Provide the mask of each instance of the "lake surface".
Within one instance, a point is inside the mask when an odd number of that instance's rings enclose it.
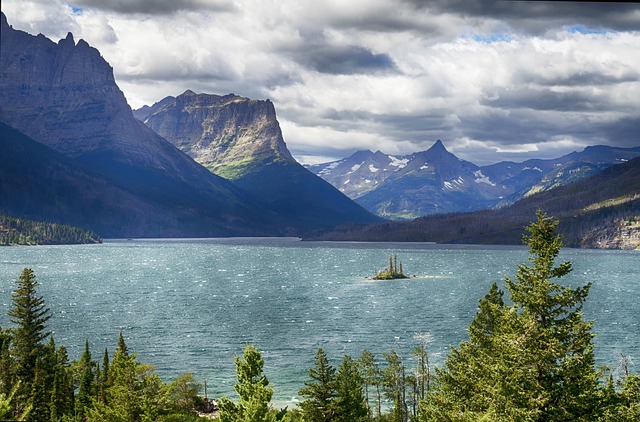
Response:
[[[100,362],[106,346],[112,357],[122,328],[129,350],[137,353],[140,361],[153,364],[166,382],[182,372],[191,371],[201,380],[207,379],[209,396],[234,395],[233,388],[235,377],[233,358],[249,343],[256,344],[263,353],[266,374],[275,390],[274,401],[280,405],[296,400],[318,347],[323,347],[336,367],[345,353],[357,358],[366,347],[382,359],[382,353],[395,348],[412,368],[411,350],[416,344],[415,333],[430,333],[435,340],[428,346],[432,363],[441,364],[450,346],[467,339],[466,330],[490,284],[515,274],[517,263],[527,262],[528,253],[525,247],[456,246],[400,243],[348,243],[302,242],[292,239],[208,239],[204,240],[153,240],[109,241],[101,245],[17,247],[0,248],[0,326],[9,326],[7,313],[15,283],[24,267],[33,268],[41,285],[38,291],[53,314],[49,324],[57,344],[66,346],[72,359],[79,359],[88,337],[94,358]],[[597,363],[616,367],[621,352],[640,362],[640,252],[564,249],[560,258],[573,262],[574,271],[564,283],[577,286],[590,281],[594,284],[584,310],[586,317],[595,321]],[[406,274],[417,274],[418,278],[390,281],[373,281],[366,278],[387,265],[389,254],[397,254]]]

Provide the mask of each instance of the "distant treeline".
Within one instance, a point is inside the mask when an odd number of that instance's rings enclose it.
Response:
[[[5,216],[0,215],[0,246],[15,245],[42,245],[65,244],[84,244],[101,243],[102,239],[93,232],[76,227],[53,223],[43,222],[39,222]]]

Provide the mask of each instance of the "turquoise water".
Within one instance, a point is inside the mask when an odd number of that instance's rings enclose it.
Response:
[[[366,347],[379,356],[395,347],[409,361],[415,333],[430,333],[434,339],[429,348],[432,361],[441,364],[449,347],[466,339],[466,329],[489,285],[515,273],[515,264],[525,262],[528,255],[523,247],[452,246],[421,244],[394,244],[303,242],[291,239],[209,239],[203,240],[109,241],[101,245],[0,248],[0,326],[8,326],[7,312],[15,282],[24,267],[33,268],[41,284],[39,290],[53,314],[49,324],[57,344],[66,346],[72,359],[78,359],[88,337],[95,359],[99,361],[106,346],[112,355],[121,328],[130,350],[137,352],[140,361],[153,364],[166,382],[181,372],[191,371],[200,379],[207,379],[209,396],[232,395],[235,376],[233,358],[248,343],[254,343],[264,352],[265,372],[275,389],[276,403],[295,401],[318,347],[323,347],[336,366],[345,353],[357,357]],[[640,311],[640,252],[565,249],[560,259],[573,261],[574,271],[565,281],[569,284],[594,283],[584,311],[587,318],[595,320],[597,363],[616,366],[621,352],[640,362]],[[366,279],[387,264],[389,254],[396,254],[406,273],[419,276],[409,280],[373,281]]]

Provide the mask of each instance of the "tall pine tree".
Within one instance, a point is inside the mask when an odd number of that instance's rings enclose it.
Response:
[[[312,422],[325,422],[332,421],[336,412],[336,407],[335,402],[337,394],[336,387],[336,370],[329,362],[326,354],[322,348],[319,348],[315,357],[315,367],[309,370],[310,381],[305,383],[305,387],[298,393],[306,399],[300,405],[305,421]]]
[[[46,322],[50,319],[49,309],[45,306],[43,297],[37,295],[36,288],[39,284],[36,279],[35,273],[29,268],[25,268],[20,276],[15,290],[12,296],[12,307],[8,313],[16,327],[12,331],[12,352],[16,365],[16,374],[21,381],[27,384],[31,383],[35,376],[35,369],[37,358],[42,350],[43,340],[51,334],[46,331]]]
[[[334,420],[338,422],[362,422],[368,420],[368,410],[364,393],[364,382],[356,363],[350,356],[345,355],[336,375],[336,416]]]
[[[20,382],[20,387],[17,396],[22,403],[17,406],[23,406],[27,402],[32,390],[34,381],[36,377],[36,369],[39,359],[43,356],[44,346],[43,341],[49,336],[50,332],[46,331],[46,323],[50,317],[49,309],[45,306],[44,299],[37,295],[36,288],[39,284],[36,279],[35,273],[29,268],[25,268],[20,276],[12,296],[12,307],[8,312],[11,322],[16,325],[11,331],[12,335],[10,352],[14,366],[13,370],[14,382]],[[19,413],[22,409],[15,409]]]
[[[560,237],[556,232],[558,222],[539,211],[535,222],[528,226],[525,241],[529,248],[531,265],[519,264],[515,279],[507,278],[505,282],[513,304],[507,307],[502,300],[502,292],[494,285],[480,304],[480,310],[469,329],[470,339],[451,351],[442,370],[438,370],[438,387],[423,405],[420,414],[420,420],[524,420],[539,421],[562,420],[595,420],[599,416],[601,391],[598,372],[594,367],[592,323],[584,320],[581,312],[591,284],[576,289],[559,285],[555,280],[571,272],[571,263],[554,264],[562,245]]]

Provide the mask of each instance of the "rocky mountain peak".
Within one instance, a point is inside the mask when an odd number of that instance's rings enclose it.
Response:
[[[135,110],[134,114],[149,127],[213,172],[227,178],[234,179],[240,176],[257,164],[275,161],[295,162],[285,144],[276,116],[275,107],[270,100],[253,100],[233,94],[222,95],[200,94],[188,90],[176,97],[168,97],[151,106]]]
[[[58,45],[63,46],[68,46],[72,47],[75,46],[75,43],[73,35],[71,32],[68,32],[66,38],[62,39],[58,42]]]

